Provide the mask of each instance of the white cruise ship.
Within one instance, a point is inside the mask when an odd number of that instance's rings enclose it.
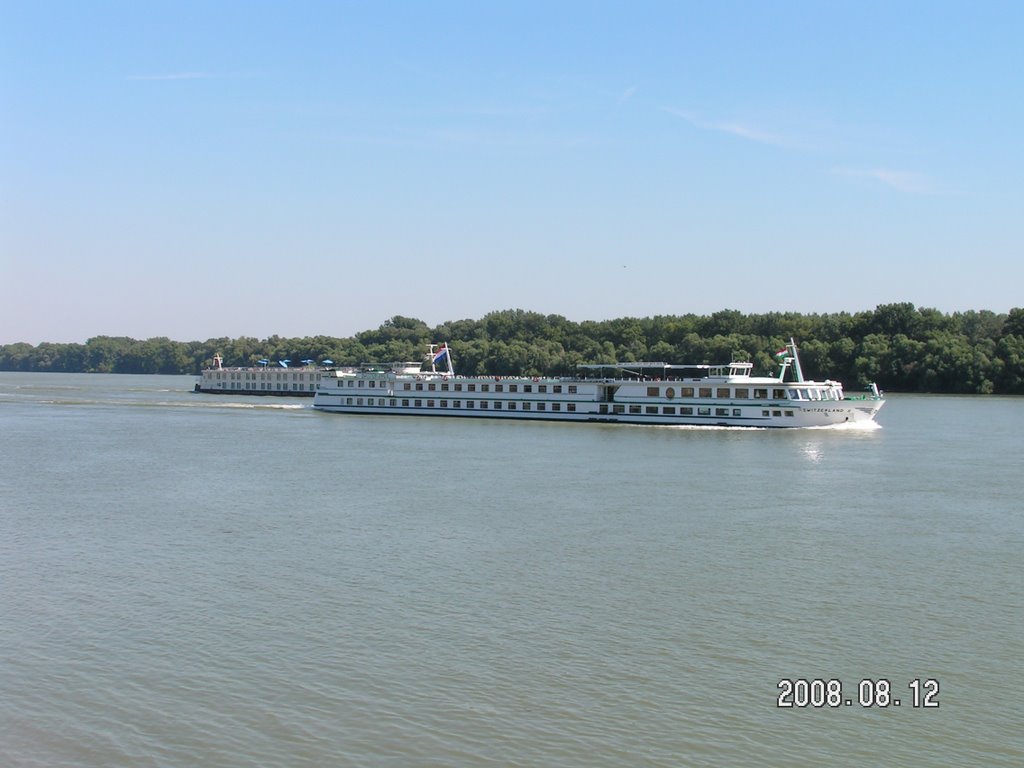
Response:
[[[262,365],[255,367],[224,367],[222,358],[219,354],[214,357],[213,367],[202,371],[193,391],[211,394],[298,396],[313,397],[324,368],[313,365],[313,361],[303,361],[303,367],[288,367],[290,361],[282,361],[275,367],[269,367],[269,361],[260,361]]]
[[[431,345],[426,362],[323,371],[314,398],[314,408],[335,413],[522,419],[661,425],[769,427],[781,428],[812,427],[872,421],[886,401],[874,384],[863,394],[849,396],[838,381],[805,381],[800,366],[796,345],[792,340],[777,356],[781,364],[778,377],[752,375],[753,363],[735,362],[718,366],[644,362],[583,366],[581,375],[572,377],[457,376],[448,344]]]

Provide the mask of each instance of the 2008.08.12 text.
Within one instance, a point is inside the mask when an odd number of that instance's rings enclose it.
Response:
[[[861,679],[856,686],[856,691],[846,688],[840,679],[825,679],[786,678],[777,683],[778,694],[776,704],[778,708],[837,708],[842,707],[885,708],[906,706],[910,708],[936,708],[940,706],[938,696],[940,688],[939,681],[933,678],[914,678],[905,685],[908,693],[902,696],[897,694],[890,680],[884,678],[874,679]]]

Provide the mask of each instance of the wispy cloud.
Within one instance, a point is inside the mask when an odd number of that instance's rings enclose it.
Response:
[[[812,140],[798,140],[793,137],[763,130],[759,127],[738,120],[710,119],[694,112],[663,106],[662,111],[684,120],[698,129],[723,133],[756,143],[798,151],[805,154],[818,154],[837,151]],[[864,179],[883,184],[894,190],[907,194],[926,195],[938,195],[948,193],[950,188],[937,179],[920,172],[882,167],[867,168],[835,167],[830,170],[833,175],[853,179]]]
[[[799,143],[788,137],[766,131],[746,123],[732,120],[716,120],[708,119],[691,112],[670,107],[662,107],[663,111],[685,120],[697,128],[724,133],[753,142],[774,146],[790,148],[795,148]]]
[[[205,72],[180,72],[176,73],[154,74],[145,74],[129,75],[124,79],[135,81],[157,81],[180,80],[205,79],[216,77],[217,75]]]
[[[926,195],[940,194],[947,191],[943,185],[933,178],[917,172],[883,168],[862,169],[850,168],[833,168],[833,174],[850,178],[859,178],[877,181],[901,192]]]
[[[637,91],[637,86],[631,86],[623,91],[619,98],[619,105],[627,101],[632,98]]]

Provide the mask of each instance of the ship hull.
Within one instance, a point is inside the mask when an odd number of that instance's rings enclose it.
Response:
[[[780,428],[801,428],[870,423],[884,404],[884,400],[849,400],[821,403],[805,408],[791,402],[747,403],[731,402],[727,405],[643,405],[640,413],[629,413],[627,405],[622,413],[615,413],[612,408],[601,409],[602,403],[574,401],[546,401],[543,410],[537,409],[540,402],[532,400],[530,410],[524,411],[520,401],[516,410],[507,410],[508,402],[500,411],[494,408],[495,401],[474,400],[471,408],[464,399],[457,408],[451,400],[443,407],[436,398],[432,403],[423,397],[418,406],[413,398],[373,398],[375,404],[366,403],[371,398],[363,398],[363,404],[345,402],[347,396],[331,395],[319,389],[314,399],[314,408],[329,413],[375,416],[408,416],[454,418],[482,418],[497,420],[629,424],[633,425]],[[570,412],[565,409],[570,403],[576,409]],[[554,405],[563,406],[557,411],[551,410]],[[409,400],[409,405],[402,405],[402,400]],[[693,413],[679,413],[685,409]],[[676,411],[666,413],[666,408]]]

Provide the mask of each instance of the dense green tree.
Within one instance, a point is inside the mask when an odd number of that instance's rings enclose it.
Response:
[[[806,376],[841,378],[852,389],[874,381],[888,390],[905,391],[1024,394],[1024,309],[1014,307],[1006,316],[986,310],[948,314],[907,303],[894,303],[857,313],[805,314],[777,312],[745,316],[727,308],[704,318],[693,314],[572,322],[561,316],[514,309],[492,312],[480,319],[451,320],[432,328],[419,319],[395,315],[379,327],[348,338],[318,336],[294,339],[241,337],[179,342],[162,337],[140,340],[123,337],[96,336],[81,344],[0,345],[0,370],[127,373],[197,373],[220,354],[227,366],[250,366],[260,359],[320,362],[328,358],[339,366],[423,359],[427,343],[448,341],[459,372],[489,374],[569,374],[580,364],[659,360],[678,363],[723,363],[732,360],[752,360],[756,373],[776,373],[779,367],[772,354],[792,337],[799,341]]]
[[[1002,333],[1006,335],[1015,335],[1019,337],[1024,337],[1024,309],[1020,308],[1013,308],[1008,313],[1003,324]]]

